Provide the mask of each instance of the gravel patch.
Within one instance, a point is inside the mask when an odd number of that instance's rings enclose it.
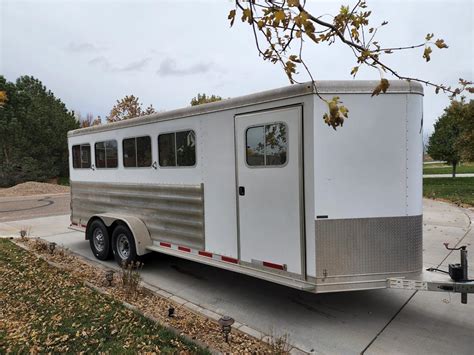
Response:
[[[25,182],[9,188],[0,189],[0,197],[19,196],[25,196],[46,194],[69,193],[71,188],[67,186],[46,183],[36,182]]]

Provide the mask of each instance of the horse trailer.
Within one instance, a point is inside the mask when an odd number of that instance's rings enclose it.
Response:
[[[430,289],[433,285],[422,280],[422,159],[423,87],[415,82],[391,81],[388,93],[372,97],[375,81],[322,81],[316,83],[317,94],[312,84],[300,84],[241,97],[75,130],[68,133],[71,193],[71,228],[84,230],[95,257],[104,260],[114,256],[119,263],[132,261],[149,252],[164,253],[315,293],[371,289],[391,287]],[[350,111],[350,118],[336,131],[326,125],[322,118],[328,106],[318,95],[331,99],[337,95]],[[472,283],[458,283],[444,280],[439,290],[448,285],[449,291],[472,292]]]

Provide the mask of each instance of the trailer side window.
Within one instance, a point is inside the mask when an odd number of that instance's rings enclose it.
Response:
[[[195,148],[196,142],[195,131],[189,130],[185,131],[162,134],[158,136],[159,164],[161,167],[190,166],[194,166],[196,162],[196,153]]]
[[[122,140],[123,148],[123,161],[124,167],[150,167],[152,158],[151,157],[151,138],[148,136],[141,137],[137,137]]]
[[[254,167],[263,166],[280,166],[285,164],[287,160],[287,126],[283,123],[275,123],[248,128],[246,132],[246,156],[247,164]]]
[[[90,144],[83,144],[79,145],[73,145],[72,150],[73,168],[90,168],[91,166],[91,155]]]
[[[107,141],[99,142],[95,143],[95,160],[97,168],[116,168],[118,165],[117,140],[109,140]]]

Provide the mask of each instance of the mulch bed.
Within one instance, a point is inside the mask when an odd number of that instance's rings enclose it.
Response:
[[[89,283],[106,293],[114,300],[129,303],[141,313],[157,320],[160,324],[176,330],[181,334],[219,352],[228,353],[287,353],[281,348],[288,348],[288,344],[281,344],[277,341],[272,345],[249,336],[234,329],[231,334],[229,343],[224,342],[220,327],[218,323],[158,295],[147,289],[140,287],[132,290],[123,284],[124,276],[124,271],[114,273],[112,286],[109,286],[105,276],[106,270],[91,264],[64,249],[57,247],[52,255],[48,249],[48,244],[40,239],[22,238],[16,241],[42,258],[55,265],[69,275],[74,280]],[[168,317],[168,311],[171,306],[175,309],[175,317]]]

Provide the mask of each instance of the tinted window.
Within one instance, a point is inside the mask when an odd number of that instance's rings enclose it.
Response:
[[[106,167],[105,158],[105,142],[99,142],[95,144],[95,159],[96,167],[99,168],[104,168]]]
[[[264,133],[264,126],[260,126],[258,127],[253,127],[248,129],[247,132],[246,142],[247,164],[251,166],[259,166],[264,165],[264,152],[265,148]]]
[[[140,137],[136,138],[137,161],[137,167],[147,167],[151,166],[152,162],[151,138],[147,136],[143,137]]]
[[[106,167],[109,168],[115,168],[119,165],[118,164],[117,140],[110,140],[105,142],[106,154]]]
[[[130,138],[132,139],[127,139],[123,140],[123,163],[124,167],[136,167],[136,153],[135,142],[135,138]]]
[[[182,132],[176,132],[176,138],[177,166],[194,166],[196,161],[195,150],[195,135],[194,131],[186,131]]]
[[[287,158],[287,138],[286,125],[283,123],[274,123],[276,124],[266,125],[265,128],[265,166],[272,166],[285,165]]]
[[[123,139],[123,161],[124,167],[147,167],[151,166],[151,138],[147,136],[142,137]]]
[[[287,126],[283,123],[275,123],[262,126],[248,128],[246,132],[246,158],[248,166],[275,166],[284,165],[287,160]]]
[[[88,144],[83,144],[81,145],[76,145],[72,147],[73,168],[90,168],[91,166],[91,156],[90,145]]]
[[[95,152],[96,168],[116,168],[118,165],[117,140],[109,140],[102,142],[97,142],[95,145]]]
[[[159,159],[159,163],[161,167],[177,166],[194,166],[196,162],[196,141],[195,132],[191,130],[188,131],[176,132],[164,134],[158,136]]]
[[[81,159],[80,149],[80,145],[76,145],[72,147],[72,152],[73,168],[81,168],[81,162],[80,157]]]
[[[172,166],[176,166],[175,145],[175,133],[171,133],[167,134],[163,134],[158,136],[159,161],[159,165],[163,167]]]

